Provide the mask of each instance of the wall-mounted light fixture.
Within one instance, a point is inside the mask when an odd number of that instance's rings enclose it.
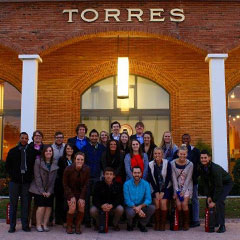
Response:
[[[128,57],[118,57],[118,68],[117,85],[117,97],[120,98],[128,98],[129,96],[129,61]]]

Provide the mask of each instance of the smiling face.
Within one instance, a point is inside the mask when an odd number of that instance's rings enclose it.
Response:
[[[80,139],[84,138],[86,133],[86,129],[84,127],[80,127],[78,130],[78,134],[77,134]]]
[[[98,141],[99,135],[98,137],[98,133],[94,132],[92,132],[90,136],[89,136],[91,144],[96,145]]]
[[[142,174],[141,169],[139,168],[133,168],[133,174],[132,172],[133,177],[136,182],[140,181]]]
[[[126,144],[128,142],[129,138],[127,134],[122,133],[121,137],[120,138],[121,142],[124,144]]]
[[[184,145],[185,143],[187,147],[190,143],[191,139],[189,135],[183,135],[182,138],[182,142]]]
[[[75,157],[75,164],[77,169],[81,169],[84,164],[84,156],[79,154]]]
[[[38,132],[36,132],[33,138],[33,140],[35,144],[41,144],[42,140],[42,135]]]
[[[158,149],[156,150],[154,150],[154,154],[153,157],[154,155],[154,160],[158,163],[160,163],[161,162],[163,157],[163,153],[162,150]]]
[[[150,135],[145,133],[144,136],[143,140],[144,138],[144,144],[149,145],[150,145],[151,140],[151,136]]]
[[[133,140],[131,145],[133,152],[138,152],[140,147],[140,145],[138,141],[134,140]]]
[[[170,132],[166,132],[165,134],[164,132],[164,141],[166,144],[170,144],[171,142],[171,133]]]
[[[68,156],[72,156],[73,152],[73,151],[72,147],[68,145],[66,148],[66,155]]]
[[[120,127],[118,123],[114,124],[112,126],[112,132],[116,135],[118,135],[120,131]]]
[[[209,154],[201,154],[200,156],[200,160],[202,165],[207,166],[211,160],[211,157],[207,155]]]
[[[26,146],[28,143],[28,135],[26,134],[21,134],[20,136],[20,140],[18,141],[22,144],[20,145]]]
[[[108,136],[106,132],[104,131],[100,133],[100,139],[102,143],[106,143],[108,140]]]
[[[117,147],[117,145],[115,141],[110,141],[109,145],[110,151],[116,151]]]
[[[139,136],[143,134],[144,128],[142,125],[137,125],[135,129],[136,130],[136,134],[139,135]]]
[[[113,182],[114,176],[115,178],[114,172],[110,171],[105,171],[104,176],[105,181],[107,184],[111,184]]]
[[[47,161],[51,159],[53,155],[53,152],[51,147],[48,147],[45,152],[44,154],[45,158]]]
[[[179,160],[184,161],[186,160],[187,156],[187,150],[179,150],[178,152]]]
[[[62,145],[64,138],[65,137],[61,134],[57,134],[59,135],[55,136],[55,144],[59,146]]]

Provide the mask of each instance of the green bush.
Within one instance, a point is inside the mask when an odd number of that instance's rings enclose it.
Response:
[[[201,151],[200,152],[203,150],[207,150],[211,156],[212,154],[212,149],[210,145],[205,143],[200,139],[201,140],[198,140],[195,146],[197,148]]]
[[[6,164],[5,161],[0,160],[0,178],[6,178],[7,176],[6,167],[5,169]]]
[[[240,195],[240,159],[237,159],[234,167],[232,172],[233,176],[234,184],[233,188],[230,194],[231,195]]]

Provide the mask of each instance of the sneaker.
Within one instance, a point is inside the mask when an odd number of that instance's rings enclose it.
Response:
[[[190,228],[192,228],[200,226],[200,222],[198,221],[194,221],[190,224]]]
[[[226,230],[225,225],[220,225],[219,230],[218,228],[217,233],[222,233],[226,232]]]
[[[27,225],[27,227],[22,227],[22,230],[26,232],[30,232],[31,231],[31,227],[30,229]]]
[[[141,232],[148,232],[147,228],[144,226],[139,222],[138,224],[138,228],[139,228]]]
[[[14,233],[16,231],[15,227],[10,227],[10,230],[9,228],[8,233]]]
[[[43,231],[45,232],[49,232],[51,230],[47,227],[44,227],[43,225]]]
[[[134,229],[132,225],[127,224],[127,231],[133,231]]]
[[[39,232],[43,232],[44,231],[42,227],[43,226],[38,226],[40,227],[36,227],[36,230]]]

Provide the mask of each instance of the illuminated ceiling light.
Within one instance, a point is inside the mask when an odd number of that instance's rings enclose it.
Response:
[[[233,100],[235,97],[234,91],[230,96]]]
[[[117,96],[119,98],[128,98],[129,96],[129,61],[128,57],[119,57],[118,60],[118,79]]]
[[[236,116],[239,120],[240,116],[239,115]]]
[[[236,121],[236,118],[233,118],[233,121]]]

